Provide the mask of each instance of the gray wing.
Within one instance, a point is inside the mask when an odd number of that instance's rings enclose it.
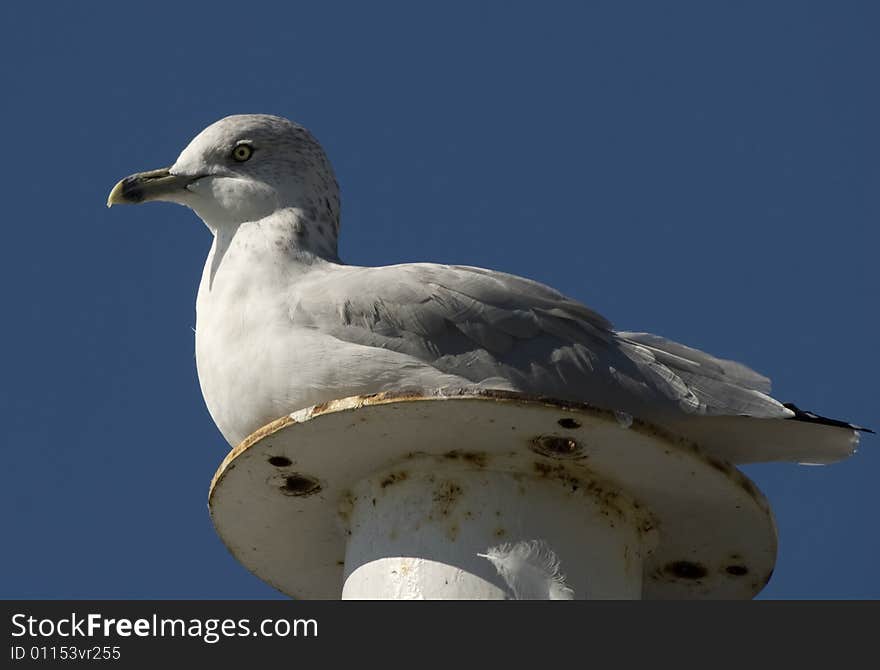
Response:
[[[429,264],[410,264],[376,268],[333,266],[296,283],[289,305],[291,318],[300,327],[314,329],[341,341],[399,352],[441,372],[484,388],[498,388],[565,399],[629,413],[657,424],[700,445],[711,455],[737,463],[769,461],[831,462],[851,455],[859,441],[853,428],[792,421],[796,414],[769,396],[770,380],[740,364],[719,358],[651,334],[613,331],[610,323],[591,309],[544,285],[520,277],[478,268]],[[409,386],[402,377],[401,388]]]
[[[494,386],[577,401],[629,412],[655,421],[669,414],[788,416],[792,414],[767,395],[769,380],[739,364],[722,360],[649,334],[615,333],[607,320],[587,307],[538,282],[503,273],[470,267],[429,264],[409,264],[376,268],[337,266],[297,284],[291,303],[291,316],[297,325],[318,330],[346,342],[393,350],[410,356],[437,369],[485,387]]]

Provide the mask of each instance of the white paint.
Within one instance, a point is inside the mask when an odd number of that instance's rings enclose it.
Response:
[[[516,597],[507,580],[484,554],[489,547],[507,542],[541,541],[557,558],[566,583],[577,599],[638,599],[642,593],[643,556],[648,548],[638,530],[639,517],[623,495],[602,484],[595,495],[584,486],[549,476],[541,477],[489,471],[458,464],[454,466],[427,457],[357,483],[354,487],[345,562],[344,599],[503,599]]]
[[[700,448],[659,431],[637,418],[624,430],[612,413],[572,404],[495,392],[454,396],[421,395],[352,397],[298,412],[261,429],[229,454],[214,476],[209,503],[214,527],[235,558],[254,574],[283,593],[299,599],[336,599],[345,587],[346,597],[510,597],[512,590],[487,559],[476,556],[504,543],[543,540],[560,561],[560,570],[577,598],[639,597],[636,579],[642,577],[642,599],[753,598],[770,576],[776,557],[776,529],[766,498],[737,468],[708,457]],[[625,511],[637,505],[644,544],[640,555],[624,551],[621,565],[614,551],[638,546],[620,527],[605,528],[604,500]],[[464,490],[441,520],[434,496],[440,478],[453,478]],[[408,477],[382,485],[390,474],[402,472]],[[454,541],[448,534],[452,518],[459,518]],[[615,482],[626,495],[615,494],[604,482]],[[499,511],[497,526],[488,511]]]

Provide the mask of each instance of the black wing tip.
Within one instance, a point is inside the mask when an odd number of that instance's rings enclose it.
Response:
[[[782,403],[784,407],[794,412],[795,416],[790,418],[793,420],[845,428],[865,433],[876,434],[874,430],[847,422],[822,416],[811,412],[802,410],[792,403]]]

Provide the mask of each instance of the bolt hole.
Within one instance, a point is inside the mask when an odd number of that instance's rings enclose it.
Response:
[[[531,442],[531,446],[532,450],[543,455],[558,458],[574,458],[581,457],[583,449],[576,441],[570,438],[551,435],[542,435],[534,438]]]
[[[575,429],[581,427],[580,423],[574,419],[570,418],[563,418],[558,420],[558,425],[566,429]]]
[[[731,565],[726,567],[726,572],[734,576],[743,576],[748,574],[748,567],[741,565]]]
[[[313,494],[321,489],[320,483],[316,479],[300,474],[294,474],[284,478],[284,484],[280,487],[282,492],[286,495],[297,496],[304,496]]]
[[[694,580],[702,578],[706,576],[707,572],[706,568],[701,564],[688,561],[676,561],[668,564],[665,568],[665,571],[679,578],[684,579]]]
[[[268,458],[268,462],[272,465],[276,467],[286,467],[291,465],[292,461],[286,457],[280,456],[273,456]]]

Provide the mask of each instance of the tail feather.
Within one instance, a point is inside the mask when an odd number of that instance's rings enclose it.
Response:
[[[703,352],[649,333],[619,332],[618,336],[624,341],[623,351],[644,368],[659,367],[668,372],[674,382],[685,389],[681,396],[690,401],[679,403],[680,407],[689,414],[716,416],[741,415],[766,418],[785,418],[793,416],[793,412],[785,408],[781,403],[769,396],[770,380],[740,363],[715,357]],[[635,357],[648,358],[647,364]]]
[[[783,406],[795,413],[793,420],[851,429],[856,431],[874,434],[874,430],[861,426],[843,421],[822,416],[812,412],[802,410],[792,403],[783,403]]]
[[[642,345],[652,350],[660,362],[682,372],[701,375],[706,378],[765,393],[771,392],[771,380],[736,361],[721,359],[701,351],[650,333],[638,332],[620,332],[617,334],[625,339]]]
[[[736,464],[756,462],[780,461],[810,463],[829,463],[849,457],[858,448],[859,432],[874,433],[870,429],[805,411],[790,403],[781,403],[769,396],[771,385],[769,379],[737,362],[717,358],[706,353],[649,333],[621,332],[617,335],[625,341],[650,353],[654,360],[671,371],[700,402],[695,411],[675,416],[650,417],[671,431],[695,442],[712,455]]]
[[[794,419],[771,419],[742,416],[693,416],[663,421],[664,428],[695,443],[711,456],[736,464],[763,462],[791,462],[815,464],[826,464],[845,459],[856,451],[859,443],[859,433],[851,428]]]

